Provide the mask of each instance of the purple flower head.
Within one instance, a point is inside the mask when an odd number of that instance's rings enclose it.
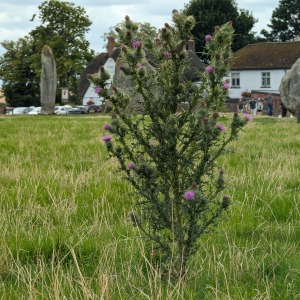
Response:
[[[145,65],[141,63],[138,63],[137,66],[139,68],[145,68]]]
[[[218,123],[217,125],[216,123],[216,128],[223,132],[224,130],[225,132],[225,128],[222,124]]]
[[[225,82],[223,86],[225,89],[228,89],[232,86],[227,82]]]
[[[250,121],[248,122],[252,121],[252,119],[250,115],[248,114],[244,114],[244,118],[248,121]]]
[[[207,66],[205,69],[206,72],[209,73],[213,73],[214,72],[214,68],[211,66]]]
[[[128,168],[129,170],[133,170],[135,168],[135,164],[132,162],[131,161],[128,165]]]
[[[110,129],[110,125],[108,124],[104,124],[103,127],[104,130],[109,130]]]
[[[191,191],[186,191],[184,194],[184,198],[187,200],[193,200],[195,197],[195,192]]]
[[[97,93],[101,92],[102,88],[101,90],[101,87],[98,86],[94,88],[95,93]]]
[[[141,46],[141,42],[139,41],[133,41],[132,43],[132,47],[136,48],[140,46]]]
[[[166,59],[167,58],[171,57],[171,53],[167,51],[165,51],[164,53],[163,51],[163,55]]]
[[[212,36],[208,34],[206,35],[205,36],[205,41],[209,42],[210,41],[212,40]]]
[[[219,173],[220,175],[224,175],[225,172],[224,169],[220,169]]]
[[[229,196],[225,195],[224,194],[222,201],[223,199],[221,206],[222,204],[222,208],[224,209],[227,209],[228,208],[230,204],[230,200]]]
[[[108,136],[110,135],[102,137],[102,141],[107,142],[109,142],[112,138],[112,136]]]
[[[154,142],[150,141],[149,144],[150,147],[154,147]]]

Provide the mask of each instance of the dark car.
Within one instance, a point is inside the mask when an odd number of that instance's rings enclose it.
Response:
[[[85,114],[89,113],[88,111],[88,107],[82,106],[77,106],[79,107],[74,107],[69,110],[68,113],[69,114]]]
[[[96,105],[89,105],[88,108],[89,113],[101,113],[102,110],[101,110],[100,106]]]

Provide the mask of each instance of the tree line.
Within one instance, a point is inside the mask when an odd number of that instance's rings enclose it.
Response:
[[[91,48],[86,36],[92,23],[83,7],[77,6],[73,3],[54,0],[43,1],[38,7],[40,13],[32,17],[32,21],[37,17],[41,23],[26,36],[20,38],[16,41],[2,41],[1,45],[6,51],[0,58],[0,78],[3,82],[2,89],[9,105],[14,106],[28,106],[32,105],[39,106],[40,100],[41,50],[45,44],[52,48],[56,59],[58,84],[57,102],[60,102],[60,88],[68,87],[70,91],[70,101],[75,103],[81,101],[78,96],[79,92],[78,85],[81,72],[94,57],[95,53]],[[253,27],[258,20],[254,17],[252,12],[239,8],[234,0],[192,0],[181,9],[184,14],[191,15],[195,18],[196,24],[191,33],[196,43],[196,52],[202,61],[208,62],[208,58],[204,55],[205,35],[214,33],[215,27],[232,21],[235,34],[231,50],[236,51],[246,45],[265,41],[284,42],[293,40],[300,32],[300,0],[280,0],[277,8],[273,11],[268,30],[264,28],[259,34],[253,31]],[[140,34],[155,38],[157,32],[156,28],[145,22],[141,28]],[[120,23],[116,25],[121,27],[125,25]]]

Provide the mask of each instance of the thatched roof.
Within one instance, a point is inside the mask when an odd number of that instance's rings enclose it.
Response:
[[[82,73],[81,73],[79,86],[80,96],[81,100],[83,98],[90,84],[89,80],[87,78],[87,74],[93,74],[98,72],[100,67],[104,65],[109,57],[107,52],[100,54],[88,64],[88,66],[84,69]],[[188,80],[193,81],[198,81],[199,79],[197,72],[204,70],[205,66],[200,60],[198,56],[192,51],[188,49],[189,66],[185,75]],[[111,57],[116,61],[120,53],[120,48],[116,48],[113,52]],[[151,65],[151,58],[149,62]]]
[[[234,62],[230,70],[246,70],[269,69],[290,69],[291,67],[300,56],[300,41],[296,41],[292,42],[268,42],[248,45],[240,49],[234,53]]]
[[[82,72],[80,77],[79,90],[79,94],[81,99],[82,99],[88,89],[88,88],[90,84],[89,80],[87,79],[87,75],[96,73],[99,71],[100,67],[104,65],[109,57],[108,53],[107,52],[103,52],[95,57]],[[116,61],[120,53],[120,49],[116,48],[112,53],[111,57]]]

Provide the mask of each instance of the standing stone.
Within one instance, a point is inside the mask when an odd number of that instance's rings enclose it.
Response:
[[[300,57],[293,65],[291,69],[283,76],[279,89],[281,97],[281,100],[285,107],[297,117],[297,121],[299,124],[300,120]]]
[[[42,50],[41,57],[42,66],[41,79],[40,87],[41,91],[41,114],[50,114],[54,112],[55,103],[57,86],[57,76],[56,65],[52,50],[49,46],[45,45]]]

